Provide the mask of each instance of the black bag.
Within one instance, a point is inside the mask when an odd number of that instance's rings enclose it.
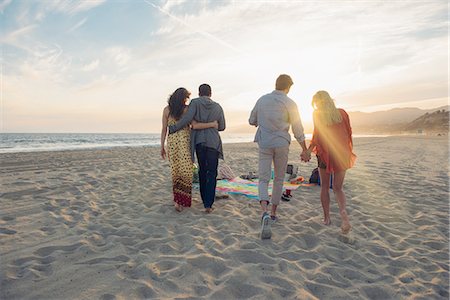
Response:
[[[320,184],[320,178],[318,168],[317,168],[313,169],[313,170],[309,180],[309,183],[315,183]]]

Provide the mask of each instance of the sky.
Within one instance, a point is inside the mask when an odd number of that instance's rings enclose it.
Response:
[[[326,89],[335,100],[336,105],[350,111],[374,111],[400,107],[434,108],[448,104],[449,5],[447,1],[342,1],[336,0],[298,1],[204,0],[66,1],[0,0],[1,82],[1,132],[124,132],[158,133],[161,129],[161,116],[169,95],[178,87],[186,87],[196,98],[199,84],[207,83],[212,86],[212,99],[220,103],[225,112],[228,131],[233,132],[246,128],[249,114],[259,97],[273,90],[276,77],[280,74],[290,74],[294,82],[289,95],[298,105],[303,122],[307,125],[312,119],[311,98],[316,91]]]

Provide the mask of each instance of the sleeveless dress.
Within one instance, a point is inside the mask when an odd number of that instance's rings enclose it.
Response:
[[[186,127],[172,134],[168,135],[167,144],[169,161],[170,161],[173,189],[174,201],[184,207],[190,207],[192,198],[193,162],[191,158],[190,141],[190,129],[188,125]],[[177,122],[173,117],[169,116],[168,122],[168,126],[173,125]]]

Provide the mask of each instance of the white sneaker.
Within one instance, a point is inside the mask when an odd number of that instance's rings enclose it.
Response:
[[[270,239],[271,237],[271,218],[269,214],[264,214],[262,218],[261,227],[261,239]]]

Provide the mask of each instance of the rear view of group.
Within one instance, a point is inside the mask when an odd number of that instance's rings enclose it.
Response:
[[[307,163],[311,158],[312,151],[316,154],[321,182],[321,192],[320,197],[324,215],[323,224],[327,225],[331,224],[330,213],[330,176],[333,175],[333,192],[338,203],[341,220],[341,230],[344,235],[352,230],[346,208],[346,199],[343,187],[346,170],[352,167],[356,158],[353,152],[352,132],[348,115],[343,109],[336,108],[334,101],[326,91],[318,91],[312,98],[314,129],[312,140],[307,148],[304,131],[297,105],[294,101],[287,96],[293,83],[290,75],[282,74],[276,79],[275,90],[259,98],[250,114],[249,124],[257,127],[255,138],[259,148],[258,163],[259,182],[258,187],[259,201],[262,212],[260,237],[264,239],[271,239],[271,225],[278,221],[277,211],[282,195],[284,178],[288,161],[289,148],[291,141],[290,128],[302,149],[301,160]],[[161,140],[161,158],[170,160],[175,210],[179,211],[191,206],[194,153],[197,157],[200,194],[206,213],[212,213],[215,195],[218,162],[219,158],[223,159],[222,143],[219,132],[224,130],[226,126],[222,107],[211,99],[212,92],[209,84],[201,84],[199,88],[199,97],[191,100],[189,106],[187,103],[191,94],[184,88],[179,88],[170,95],[167,106],[163,109]],[[273,164],[273,181],[272,196],[268,191],[271,176]]]

